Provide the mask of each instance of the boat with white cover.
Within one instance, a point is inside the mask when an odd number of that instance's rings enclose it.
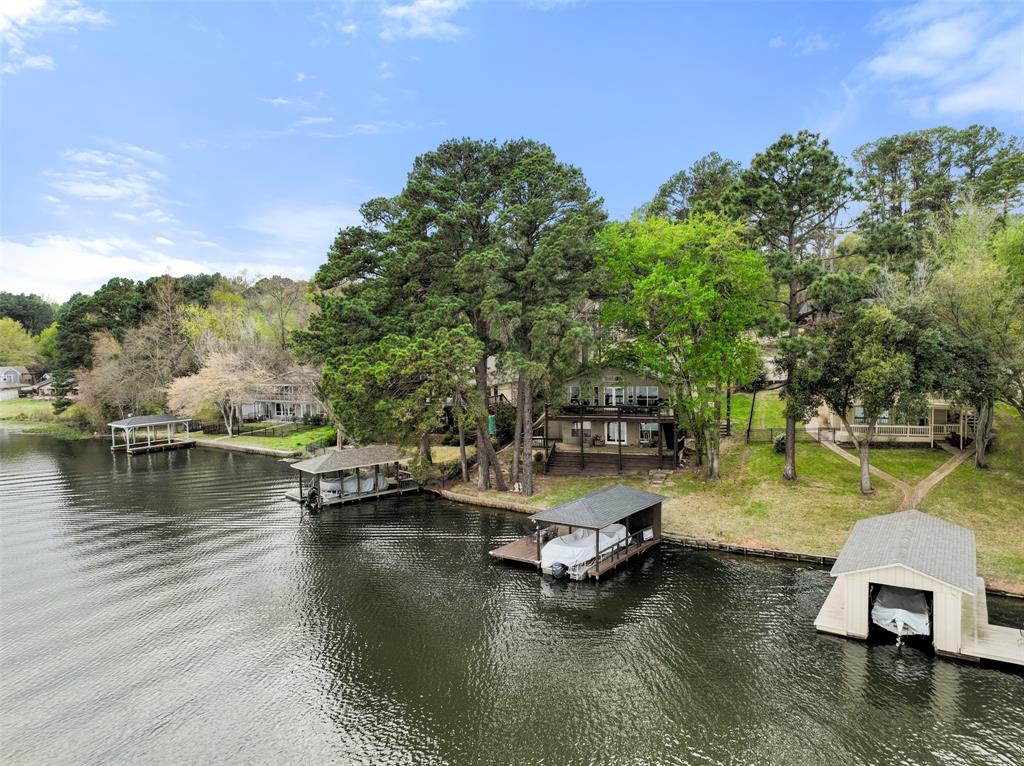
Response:
[[[871,608],[871,618],[873,623],[894,634],[900,639],[907,636],[930,635],[930,624],[929,609],[925,593],[919,590],[890,586],[880,586]]]
[[[552,574],[572,573],[580,569],[584,569],[595,561],[598,551],[603,554],[612,552],[625,543],[627,536],[626,528],[623,524],[613,523],[597,531],[581,528],[569,534],[554,538],[545,544],[541,550],[540,566],[543,573]],[[559,569],[556,565],[561,565],[565,570]]]

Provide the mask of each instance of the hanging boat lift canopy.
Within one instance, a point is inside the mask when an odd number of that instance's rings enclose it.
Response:
[[[135,416],[107,423],[111,430],[111,452],[123,451],[129,454],[134,454],[190,447],[195,445],[195,440],[189,438],[190,419],[172,414],[160,414]],[[180,438],[175,434],[179,426],[184,426],[184,438]],[[162,436],[157,435],[157,428],[165,430]],[[118,443],[117,434],[120,429],[122,440]],[[145,438],[140,438],[143,433]]]
[[[402,454],[396,447],[388,445],[379,445],[359,448],[351,448],[328,452],[323,455],[294,463],[290,466],[299,472],[298,495],[287,493],[286,498],[302,503],[309,501],[310,492],[314,489],[315,505],[321,506],[345,503],[419,490],[418,485],[408,472],[401,469]]]

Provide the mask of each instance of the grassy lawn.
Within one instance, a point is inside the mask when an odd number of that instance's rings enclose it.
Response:
[[[750,426],[754,429],[785,428],[784,406],[779,396],[779,390],[762,390],[757,394],[755,410]],[[732,420],[740,430],[745,429],[748,421],[753,394],[745,392],[740,392],[732,394]]]
[[[885,447],[873,446],[870,450],[870,464],[897,478],[912,484],[917,484],[953,456],[939,448]],[[851,455],[857,458],[857,450],[848,448]]]
[[[91,434],[60,420],[54,413],[50,400],[21,399],[0,402],[0,426],[30,433],[42,433],[65,439],[76,439],[89,438]]]
[[[431,450],[431,455],[432,459],[435,464],[441,463],[454,462],[460,459],[459,447],[456,445],[432,445]],[[475,455],[475,446],[466,444],[467,459],[472,459]]]
[[[333,426],[328,425],[285,436],[264,436],[254,435],[238,436],[228,439],[222,434],[206,435],[199,433],[194,436],[198,439],[229,441],[234,444],[243,444],[251,446],[290,451],[303,451],[308,443],[329,437],[333,437],[336,432]]]
[[[999,407],[995,416],[996,442],[990,454],[990,467],[986,470],[977,470],[971,460],[966,461],[931,491],[920,504],[923,510],[974,529],[977,536],[980,574],[992,578],[992,584],[1009,589],[1024,590],[1024,421],[1009,407]]]

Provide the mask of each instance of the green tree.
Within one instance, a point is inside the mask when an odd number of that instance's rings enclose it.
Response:
[[[737,179],[741,168],[740,163],[723,158],[715,151],[697,160],[689,169],[679,171],[662,184],[653,200],[648,203],[644,212],[678,221],[695,212],[727,213],[727,192]]]
[[[763,257],[744,242],[740,226],[714,214],[696,214],[677,224],[657,217],[610,225],[601,237],[603,266],[610,277],[602,309],[604,320],[624,337],[619,353],[635,367],[670,387],[670,402],[685,426],[698,436],[698,447],[704,449],[708,479],[719,479],[719,423],[728,383],[748,384],[760,371],[759,347],[752,334],[765,314],[765,298],[772,284]]]
[[[936,227],[934,235],[935,258],[941,264],[928,287],[929,308],[956,342],[958,351],[956,374],[950,384],[976,411],[975,463],[979,468],[987,465],[986,453],[994,403],[1001,400],[1011,404],[1024,418],[1024,285],[1013,271],[1012,243],[1018,236],[1011,231],[1005,238],[1000,235],[999,217],[995,210],[966,206]]]
[[[20,322],[8,317],[2,317],[0,321],[0,364],[6,365],[25,366],[34,365],[36,360],[36,346],[31,336],[25,329]]]
[[[781,315],[778,364],[785,370],[787,380],[781,393],[786,406],[786,446],[784,479],[796,480],[796,425],[814,403],[805,386],[796,385],[808,351],[800,330],[814,316],[815,308],[808,298],[809,287],[824,274],[831,261],[834,246],[837,218],[851,195],[850,170],[819,135],[802,131],[795,136],[787,134],[754,158],[729,195],[732,203],[748,218],[753,233],[766,255],[770,271],[779,289],[779,295],[771,300],[782,308]]]
[[[810,341],[813,362],[805,373],[810,391],[822,399],[840,419],[853,440],[859,455],[861,493],[872,493],[870,473],[870,448],[880,418],[888,417],[900,420],[926,411],[927,396],[938,389],[946,368],[946,344],[943,336],[921,312],[907,310],[902,317],[881,303],[868,307],[855,303],[820,323]],[[858,432],[849,421],[849,412],[855,405],[862,408],[865,421],[863,432]]]
[[[14,294],[7,292],[0,292],[0,318],[5,317],[18,321],[31,335],[37,335],[53,322],[55,316],[54,305],[37,295],[33,294]]]

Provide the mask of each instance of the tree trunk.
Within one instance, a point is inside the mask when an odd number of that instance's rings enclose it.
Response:
[[[523,418],[522,483],[522,494],[528,497],[534,493],[533,447],[533,419],[532,414],[533,386],[531,380],[523,380],[520,403],[524,414]]]
[[[458,430],[461,472],[462,476],[462,480],[465,484],[469,482],[469,475],[468,462],[466,450],[465,431],[463,424],[460,419],[458,426]]]
[[[714,429],[707,432],[705,436],[707,458],[706,473],[706,478],[710,480],[720,480],[720,440],[718,424],[716,423]]]
[[[487,462],[494,475],[494,488],[499,491],[508,491],[508,487],[502,474],[500,462],[496,454],[490,438],[483,438],[483,443],[484,455],[486,456]]]
[[[430,439],[430,433],[425,431],[421,436],[419,450],[421,459],[425,465],[433,465]]]
[[[976,467],[982,469],[987,468],[987,449],[991,436],[990,432],[993,416],[993,409],[992,402],[985,402],[976,407],[975,460]],[[966,423],[962,423],[960,428],[965,428]]]
[[[513,485],[521,481],[521,454],[524,411],[523,407],[525,382],[522,374],[520,373],[517,380],[516,389],[516,400],[515,407],[516,413],[514,431],[512,460],[510,480]]]
[[[796,465],[796,432],[797,422],[795,417],[787,416],[786,420],[785,435],[785,464],[783,477],[785,480],[794,481],[797,479]]]
[[[490,452],[486,449],[489,439],[487,432],[486,402],[487,398],[487,356],[483,355],[478,361],[476,367],[476,386],[481,393],[485,409],[482,417],[478,412],[477,419],[476,445],[477,449],[478,485],[479,490],[490,489],[489,466]]]

